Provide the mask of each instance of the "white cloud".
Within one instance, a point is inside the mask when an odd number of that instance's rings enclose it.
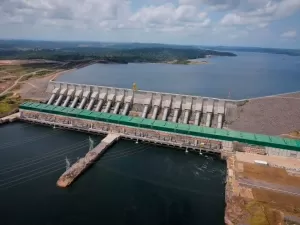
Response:
[[[104,21],[114,21],[118,20],[120,21],[130,13],[130,5],[128,1],[124,0],[112,0],[108,1],[104,0],[66,0],[64,1],[58,0],[3,0],[0,6],[0,23],[4,24],[5,23],[17,22],[27,24],[44,24],[60,26],[72,26],[72,23],[75,27],[79,24],[88,26],[92,25],[94,26]]]
[[[286,38],[295,38],[297,35],[297,31],[295,30],[289,30],[291,31],[287,31],[281,34],[281,37]]]
[[[261,28],[265,28],[270,24],[266,23],[261,23],[257,25],[259,26],[257,27]]]
[[[90,28],[95,30],[100,29],[108,30],[113,29],[139,29],[144,30],[157,28],[160,31],[168,31],[196,29],[209,26],[211,22],[206,12],[200,11],[195,5],[189,4],[184,4],[176,5],[171,3],[167,3],[159,5],[139,8],[136,12],[132,12],[131,3],[127,0],[63,0],[0,0],[0,24],[16,23],[34,25],[42,25],[60,27],[64,28],[67,27],[77,29],[81,29]]]
[[[230,34],[227,36],[231,39],[235,39],[247,37],[249,34],[249,32],[248,31],[240,30],[242,31],[238,31]]]
[[[266,24],[275,20],[290,16],[300,9],[300,0],[276,0],[274,1],[269,1],[259,8],[254,9],[249,11],[242,11],[232,12],[227,14],[221,19],[220,24],[223,25],[235,25],[260,24]],[[251,0],[255,2],[258,0]]]
[[[132,15],[129,19],[130,23],[137,25],[142,28],[147,28],[151,27],[152,29],[156,28],[160,31],[179,31],[199,28],[209,26],[211,21],[207,16],[208,16],[206,12],[199,12],[195,6],[191,5],[182,5],[176,6],[171,3],[167,3],[159,6],[153,6],[145,7],[141,9]]]
[[[178,0],[179,4],[193,5],[197,6],[202,5],[206,5],[210,6],[210,9],[217,10],[221,11],[235,8],[239,6],[240,4],[240,0]]]

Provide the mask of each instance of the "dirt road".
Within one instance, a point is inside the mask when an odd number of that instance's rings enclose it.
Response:
[[[25,74],[21,76],[9,87],[1,93],[0,92],[0,97],[5,95],[6,94],[11,90],[18,84],[21,79],[25,77],[33,74],[39,72],[43,71],[46,69],[43,69],[36,71]]]

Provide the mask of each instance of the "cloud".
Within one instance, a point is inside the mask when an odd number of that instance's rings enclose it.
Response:
[[[206,12],[200,12],[195,6],[191,5],[182,5],[176,6],[171,3],[167,3],[159,6],[151,6],[145,7],[141,9],[132,15],[129,19],[130,23],[135,25],[146,29],[150,27],[152,29],[156,28],[161,31],[181,31],[185,29],[189,30],[191,29],[195,29],[209,26],[211,22]]]
[[[287,31],[281,34],[281,37],[284,38],[295,38],[297,35],[297,31],[295,30],[289,30],[291,31]]]
[[[240,4],[240,0],[179,0],[179,4],[193,5],[197,6],[202,5],[206,5],[210,6],[211,9],[215,10],[219,10],[219,11],[232,9],[238,7]]]
[[[259,26],[257,27],[261,28],[265,28],[270,24],[266,23],[261,23],[257,25]]]
[[[112,0],[108,1],[104,0],[67,0],[63,1],[59,0],[2,0],[0,7],[0,23],[15,23],[17,22],[27,24],[52,24],[57,26],[72,25],[72,22],[76,27],[76,24],[94,25],[106,21],[112,21],[121,20],[130,10],[130,3],[125,0]]]
[[[223,25],[240,25],[255,24],[257,23],[262,24],[266,24],[275,20],[278,20],[289,16],[293,14],[300,9],[300,0],[275,0],[269,1],[262,6],[261,7],[246,11],[231,12],[227,14],[221,19],[220,24]],[[251,0],[255,5],[256,0]]]
[[[167,3],[155,6],[151,6],[139,8],[134,12],[132,12],[131,2],[126,0],[63,0],[0,0],[0,24],[18,23],[22,24],[50,26],[65,28],[83,29],[88,28],[96,30],[101,29],[109,30],[114,29],[136,29],[147,30],[148,28],[167,32],[186,29],[187,30],[201,28],[209,26],[211,22],[206,12],[200,11],[195,5],[189,4],[184,4],[176,5],[171,3]]]

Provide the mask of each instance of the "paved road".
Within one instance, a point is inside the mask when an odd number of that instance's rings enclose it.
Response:
[[[282,193],[296,196],[300,196],[300,189],[298,188],[286,186],[274,184],[269,183],[260,181],[250,180],[246,179],[242,178],[244,179],[238,179],[239,184],[242,185],[255,188],[259,188]]]

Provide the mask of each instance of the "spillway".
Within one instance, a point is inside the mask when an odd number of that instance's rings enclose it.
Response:
[[[143,110],[142,117],[142,118],[146,118],[146,117],[148,110],[149,106],[147,105],[145,105]]]
[[[95,111],[108,113],[112,111],[115,114],[138,116],[145,118],[158,119],[171,122],[178,122],[186,124],[193,124],[198,125],[202,123],[212,127],[223,127],[223,123],[226,119],[227,111],[232,111],[231,115],[235,115],[234,111],[238,108],[236,101],[218,99],[196,96],[182,95],[166,93],[143,91],[142,90],[136,91],[129,89],[109,87],[89,85],[71,84],[51,81],[48,86],[47,91],[52,94],[47,104],[52,104],[66,106],[70,106],[71,108],[86,109]]]

